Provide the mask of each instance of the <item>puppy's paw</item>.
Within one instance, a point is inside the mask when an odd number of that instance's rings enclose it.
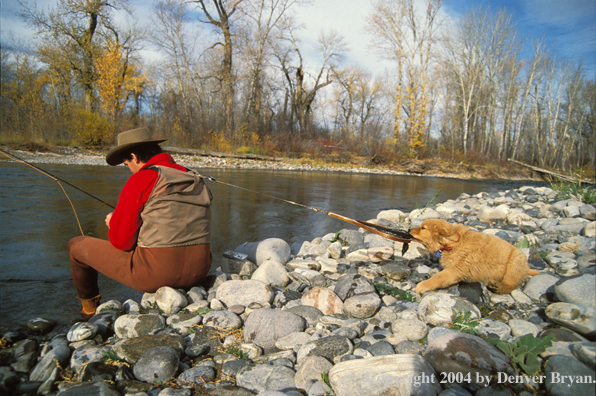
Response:
[[[493,282],[489,282],[491,283],[486,284],[487,289],[492,292],[495,293],[497,293],[498,288],[496,284]]]
[[[416,287],[415,292],[420,295],[432,289],[428,284],[428,281],[423,281],[419,283],[418,283]]]

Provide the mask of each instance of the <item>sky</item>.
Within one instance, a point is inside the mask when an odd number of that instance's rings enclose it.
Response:
[[[441,10],[441,16],[446,22],[455,21],[471,9],[480,5],[489,6],[495,11],[504,7],[513,14],[513,19],[520,33],[531,42],[542,37],[562,57],[578,62],[582,59],[589,78],[596,79],[596,0],[444,0]],[[366,16],[372,11],[372,0],[314,0],[309,4],[297,8],[297,20],[305,26],[299,36],[304,46],[306,58],[314,64],[319,61],[315,50],[318,38],[322,30],[327,31],[334,30],[343,36],[349,50],[343,65],[358,65],[370,72],[377,74],[390,67],[390,63],[382,59],[371,44],[371,37],[366,31]],[[2,40],[4,44],[11,33],[16,39],[29,40],[35,35],[18,16],[19,4],[17,0],[0,0],[0,19]],[[147,20],[153,1],[131,0],[140,26]],[[59,0],[37,0],[38,5],[55,5]],[[530,54],[530,43],[524,54]],[[151,52],[146,50],[145,55],[150,56]]]

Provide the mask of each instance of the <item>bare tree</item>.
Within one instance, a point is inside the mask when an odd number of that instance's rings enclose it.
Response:
[[[419,14],[416,9],[414,0],[375,0],[373,13],[368,16],[368,31],[375,36],[374,43],[385,57],[396,62],[398,79],[398,85],[396,89],[396,134],[400,134],[401,124],[407,137],[411,155],[417,156],[422,143],[422,138],[428,131],[429,120],[428,115],[429,93],[432,82],[430,76],[431,69],[434,59],[434,49],[438,39],[437,30],[440,24],[437,16],[443,0],[425,0],[425,10]]]
[[[482,84],[482,78],[485,66],[481,47],[486,24],[477,20],[474,13],[465,16],[458,24],[455,32],[451,31],[445,39],[445,48],[442,63],[442,70],[445,77],[445,81],[454,87],[461,116],[462,136],[462,144],[465,156],[468,150],[468,139],[474,110],[477,105],[477,96]]]
[[[543,41],[542,40],[535,43],[533,47],[533,56],[526,70],[526,80],[523,88],[524,90],[521,99],[521,103],[518,104],[519,108],[519,112],[517,124],[517,131],[516,138],[513,149],[512,158],[519,159],[519,149],[522,133],[523,122],[526,114],[526,107],[528,103],[528,99],[532,90],[535,80],[544,64],[544,58],[546,54]]]
[[[287,98],[291,101],[292,115],[296,116],[299,126],[298,138],[305,136],[310,132],[312,107],[318,91],[332,83],[332,71],[341,60],[346,49],[343,37],[335,32],[321,33],[319,40],[319,45],[318,49],[322,56],[322,63],[316,75],[312,76],[312,88],[308,88],[305,79],[309,76],[305,69],[302,56],[296,39],[291,28],[286,39],[290,45],[286,46],[277,46],[275,55],[278,60],[287,85]],[[298,59],[298,65],[293,67],[294,53]]]
[[[212,47],[222,46],[223,50],[221,65],[221,78],[223,89],[225,128],[229,134],[234,131],[234,117],[235,83],[233,72],[233,44],[231,28],[233,14],[238,10],[238,7],[243,0],[234,0],[230,1],[226,0],[198,0],[192,2],[197,4],[201,11],[205,14],[206,18],[203,22],[213,25],[223,37],[223,42],[216,42]],[[211,7],[207,6],[211,3]]]
[[[157,48],[165,53],[167,61],[163,65],[164,72],[162,77],[175,82],[175,89],[181,97],[185,128],[189,131],[207,127],[207,114],[209,110],[204,103],[208,100],[207,94],[204,90],[204,81],[209,79],[209,74],[203,69],[204,77],[199,69],[199,62],[205,48],[198,48],[196,44],[205,41],[200,39],[201,33],[190,21],[189,11],[185,0],[166,0],[156,3],[152,20],[152,29],[150,33],[150,40]],[[194,139],[194,135],[191,135],[191,143]]]
[[[249,72],[247,84],[247,98],[244,113],[250,124],[260,129],[262,120],[262,114],[263,88],[268,59],[275,41],[284,35],[283,29],[292,23],[292,8],[304,2],[300,0],[245,0],[243,7],[238,10],[244,15],[243,21],[247,24],[246,34],[243,41],[243,48]]]

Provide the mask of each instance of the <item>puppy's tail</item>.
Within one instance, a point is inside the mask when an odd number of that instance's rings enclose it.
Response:
[[[531,276],[533,276],[541,274],[540,272],[530,269],[528,271],[528,275]]]

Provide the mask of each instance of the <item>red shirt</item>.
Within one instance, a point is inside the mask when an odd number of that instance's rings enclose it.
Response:
[[[177,165],[171,155],[166,153],[161,153],[152,158],[136,173],[131,176],[121,191],[117,205],[110,220],[110,226],[108,234],[110,241],[115,248],[127,251],[134,249],[137,243],[138,232],[142,224],[141,213],[151,194],[157,180],[158,174],[156,171],[146,170],[147,167],[159,165],[186,171],[184,167]]]

